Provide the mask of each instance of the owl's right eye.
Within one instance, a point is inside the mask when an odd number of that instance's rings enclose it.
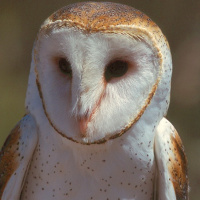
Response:
[[[72,76],[72,71],[71,66],[69,61],[68,61],[64,58],[60,58],[58,62],[59,67],[61,72],[67,75]]]

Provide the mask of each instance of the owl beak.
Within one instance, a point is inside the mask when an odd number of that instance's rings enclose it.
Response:
[[[82,137],[86,137],[87,128],[89,120],[87,119],[89,118],[85,118],[83,117],[79,119],[79,125],[80,133]]]

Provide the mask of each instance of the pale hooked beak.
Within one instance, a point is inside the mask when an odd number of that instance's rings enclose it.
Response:
[[[88,124],[89,122],[89,118],[86,116],[79,118],[78,121],[79,125],[80,133],[83,138],[86,137],[87,133]]]
[[[99,99],[94,105],[92,110],[90,111],[92,112],[87,111],[85,115],[79,117],[78,120],[80,133],[83,138],[87,137],[88,135],[88,125],[93,119],[95,114],[99,108],[99,107],[101,103],[102,98],[103,100],[104,95],[103,91],[102,94],[101,94]]]
[[[90,114],[88,112],[84,115],[79,117],[78,120],[80,133],[83,138],[87,137],[88,135],[88,130],[87,130],[88,128],[88,124],[93,120],[94,116],[94,114],[95,114],[98,107],[98,105],[95,105],[95,106]]]

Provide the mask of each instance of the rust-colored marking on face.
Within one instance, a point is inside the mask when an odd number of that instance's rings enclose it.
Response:
[[[20,132],[20,128],[18,124],[12,131],[10,135],[7,138],[1,150],[0,155],[0,199],[1,199],[5,188],[10,178],[13,174],[14,172],[17,168],[19,163],[18,163],[17,159],[19,152],[19,148]]]
[[[169,170],[171,175],[173,186],[175,191],[176,197],[177,200],[188,199],[188,187],[189,189],[188,182],[188,176],[187,161],[186,156],[184,152],[184,148],[182,144],[182,142],[177,132],[175,132],[175,137],[171,136],[171,140],[172,144],[171,149],[173,153],[173,157],[170,157],[169,162]]]
[[[85,116],[82,117],[84,118],[80,118],[79,123],[83,123],[82,124],[84,128],[82,129],[83,131],[81,133],[83,138],[87,137],[87,133],[86,130],[87,132],[88,123],[90,123],[93,119],[93,117],[99,108],[102,100],[103,99],[105,98],[105,90],[107,83],[103,80],[102,82],[104,86],[102,91],[98,100],[95,104],[90,114]]]
[[[130,129],[141,117],[145,111],[148,105],[150,104],[151,100],[153,97],[156,91],[159,81],[158,79],[157,81],[153,87],[152,90],[149,95],[147,99],[146,100],[145,104],[137,115],[136,118],[135,118],[131,121],[130,121],[128,125],[126,125],[124,129],[123,129],[118,133],[110,137],[110,139],[114,139],[121,136],[122,135]]]

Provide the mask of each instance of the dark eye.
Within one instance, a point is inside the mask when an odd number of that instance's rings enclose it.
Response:
[[[72,75],[72,71],[71,66],[69,62],[70,61],[68,61],[64,58],[60,58],[58,62],[59,67],[62,73],[66,74],[71,76]]]
[[[122,76],[127,72],[128,68],[128,63],[125,61],[117,60],[111,63],[106,67],[105,76],[106,81],[108,81],[113,78],[117,77],[121,77]]]

